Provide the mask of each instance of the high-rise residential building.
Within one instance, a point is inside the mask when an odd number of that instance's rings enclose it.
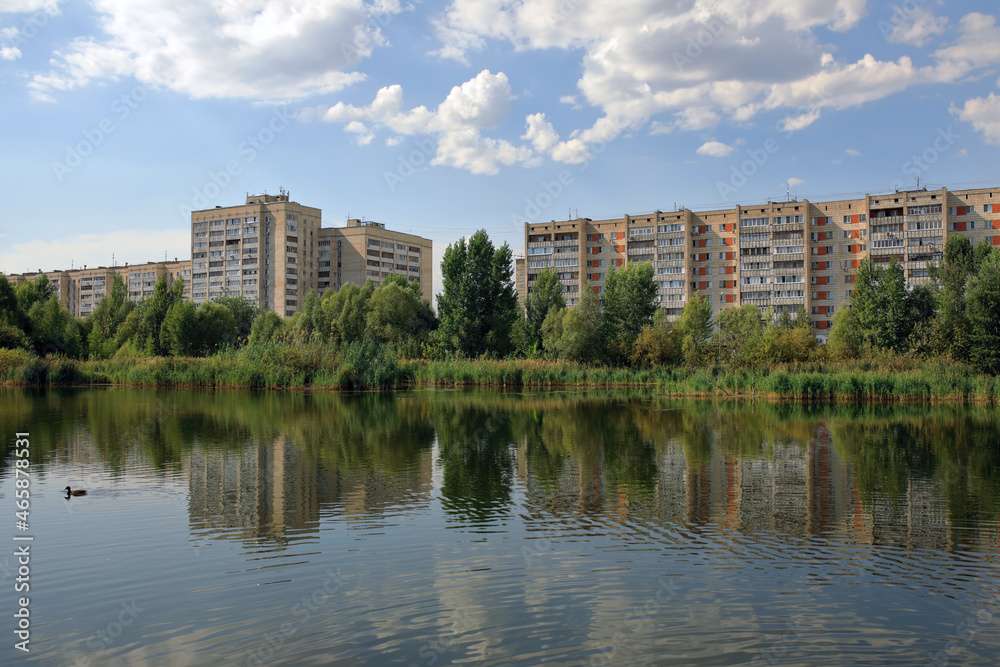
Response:
[[[288,317],[298,310],[306,292],[317,288],[316,268],[318,235],[321,224],[321,210],[290,201],[288,193],[282,190],[278,195],[252,195],[241,205],[193,211],[191,217],[192,298],[196,305],[221,296],[242,296],[262,308]]]
[[[283,189],[278,195],[250,195],[244,204],[192,212],[192,297],[196,305],[220,296],[244,296],[262,308],[272,310],[283,316],[291,316],[300,309],[304,295],[313,290],[322,293],[349,283],[361,285],[370,279],[377,284],[388,274],[397,274],[419,282],[424,298],[431,299],[432,241],[410,234],[387,230],[384,224],[350,219],[344,228],[322,227],[322,210],[295,203]]]
[[[687,210],[652,213],[605,220],[577,219],[525,225],[525,257],[516,262],[518,297],[523,302],[539,272],[550,268],[558,273],[568,305],[576,305],[588,281],[594,292],[601,295],[608,270],[632,262],[651,262],[657,283],[659,304],[672,316],[679,316],[687,300],[697,293],[708,299],[715,312],[748,303],[779,313],[805,309],[820,340],[824,340],[836,310],[849,305],[860,260],[868,256],[875,264],[888,264],[894,257],[901,265],[910,286],[928,281],[928,264],[940,260],[948,235],[963,234],[975,243],[985,240],[1000,246],[1000,188],[953,191],[944,188],[932,191],[924,189],[825,202],[787,201],[698,212]]]

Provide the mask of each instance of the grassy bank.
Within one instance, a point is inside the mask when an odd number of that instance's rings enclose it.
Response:
[[[350,390],[403,388],[417,386],[539,388],[572,387],[646,387],[668,396],[705,396],[808,400],[844,400],[870,402],[1000,402],[1000,378],[978,374],[967,366],[942,360],[924,361],[895,357],[885,359],[779,365],[769,369],[677,368],[662,367],[638,369],[533,360],[456,360],[452,361],[398,360],[395,354],[367,343],[355,343],[336,351],[312,343],[298,346],[268,344],[224,352],[207,358],[160,357],[79,361],[55,358],[40,359],[24,351],[0,350],[0,383],[18,386],[116,385],[121,386],[272,389],[306,388]]]

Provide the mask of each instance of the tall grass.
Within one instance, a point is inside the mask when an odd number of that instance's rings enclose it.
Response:
[[[223,351],[206,358],[114,358],[106,360],[78,361],[61,358],[40,359],[24,350],[0,350],[0,383],[11,385],[103,385],[269,389],[302,388],[308,387],[345,390],[387,389],[411,386],[466,387],[645,387],[667,396],[714,396],[813,401],[898,402],[956,401],[1000,403],[1000,378],[978,374],[969,366],[941,360],[924,361],[895,357],[837,362],[823,361],[783,364],[768,368],[678,367],[627,368],[543,360],[400,360],[394,349],[361,340],[338,348],[316,342],[269,342]]]

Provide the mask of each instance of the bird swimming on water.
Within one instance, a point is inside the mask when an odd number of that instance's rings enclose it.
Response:
[[[87,491],[82,489],[75,490],[71,490],[70,485],[64,488],[67,496],[82,496],[87,494]]]

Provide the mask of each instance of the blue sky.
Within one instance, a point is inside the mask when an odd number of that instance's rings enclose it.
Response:
[[[188,256],[187,210],[240,203],[246,194],[289,189],[294,201],[322,208],[325,226],[359,216],[431,238],[439,255],[446,244],[482,228],[520,253],[522,222],[581,216],[598,218],[684,206],[699,209],[785,197],[786,186],[801,198],[819,199],[916,185],[963,187],[996,184],[1000,141],[1000,29],[995,2],[823,0],[438,0],[423,2],[336,0],[0,0],[0,171],[5,199],[0,225],[0,272],[98,265]]]

